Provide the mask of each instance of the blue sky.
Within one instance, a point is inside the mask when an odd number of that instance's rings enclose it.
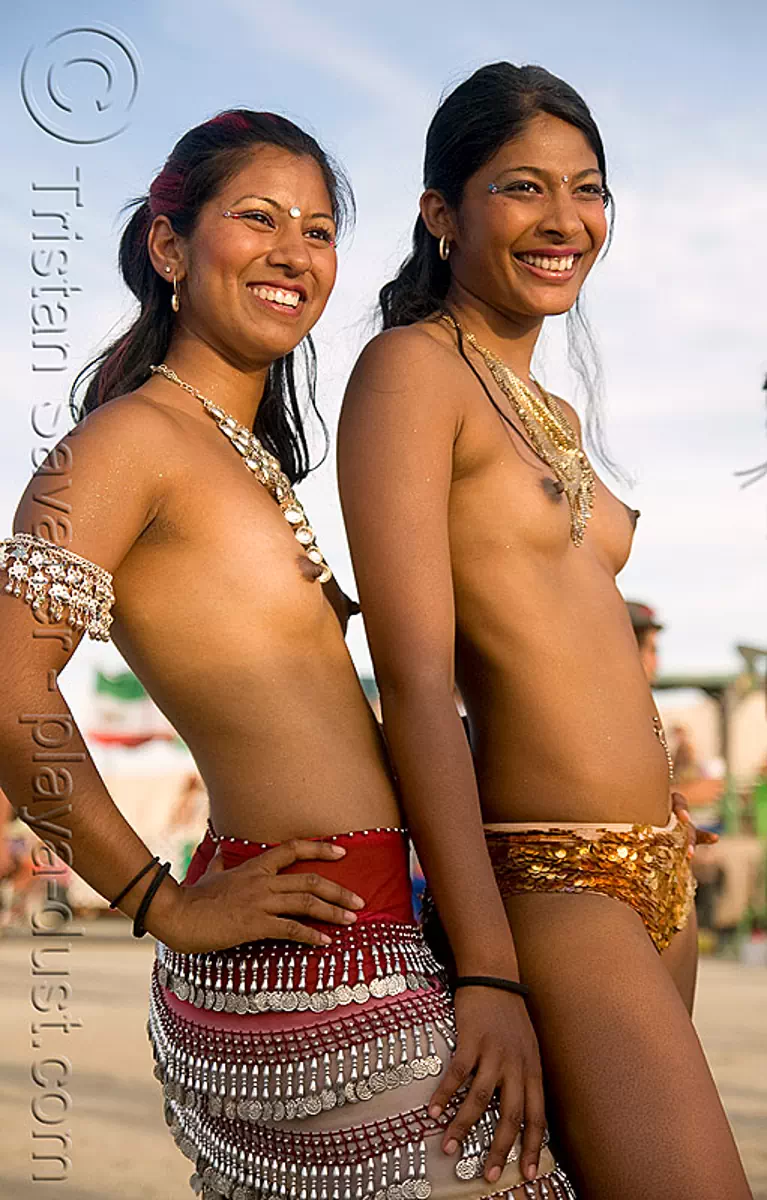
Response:
[[[0,77],[5,146],[1,189],[3,286],[0,296],[3,436],[0,442],[0,524],[7,530],[29,469],[32,403],[63,396],[68,376],[32,376],[29,322],[32,182],[59,184],[80,165],[83,200],[70,278],[83,290],[72,299],[68,333],[71,363],[78,365],[131,310],[115,270],[120,207],[145,190],[178,135],[216,111],[235,104],[280,111],[309,126],[351,174],[359,206],[358,230],[341,251],[339,285],[318,331],[321,405],[333,427],[345,379],[369,331],[376,291],[404,255],[416,210],[425,130],[442,91],[481,64],[498,58],[543,64],[582,90],[602,128],[617,206],[615,244],[586,287],[587,307],[600,344],[607,385],[606,421],[611,451],[637,482],[620,494],[643,512],[631,561],[620,580],[624,593],[655,603],[669,624],[662,648],[666,669],[703,671],[732,666],[735,642],[765,643],[767,480],[742,492],[732,472],[767,460],[763,380],[767,367],[763,230],[767,208],[767,157],[765,139],[767,8],[750,0],[628,4],[550,0],[548,4],[473,2],[310,5],[306,0],[126,3],[5,5]],[[127,129],[112,140],[83,147],[56,140],[34,125],[20,98],[19,73],[27,51],[65,30],[96,23],[119,29],[131,40],[141,61],[140,86]],[[331,459],[302,490],[321,544],[343,584],[352,587]],[[546,384],[579,401],[564,359],[561,325],[551,324],[537,366]],[[96,68],[74,67],[65,78],[79,111],[94,92]],[[365,650],[359,629],[351,638],[356,659],[364,665]]]

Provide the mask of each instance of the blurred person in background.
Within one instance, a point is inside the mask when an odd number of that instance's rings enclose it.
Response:
[[[705,776],[698,760],[689,729],[677,725],[670,730],[674,776],[674,782],[680,786],[702,834],[714,830],[718,822],[717,806],[724,792],[725,784],[724,779]],[[664,625],[659,621],[654,608],[643,602],[627,599],[626,604],[638,647],[641,664],[651,686],[656,682],[659,669],[659,635],[664,629]],[[702,843],[712,840],[701,836]]]

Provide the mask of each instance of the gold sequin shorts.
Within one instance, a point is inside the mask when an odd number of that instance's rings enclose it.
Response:
[[[521,893],[540,892],[596,893],[622,901],[638,912],[657,951],[665,951],[675,934],[685,926],[694,903],[695,885],[687,852],[689,842],[686,828],[673,813],[665,826],[630,824],[588,824],[556,822],[486,824],[485,835],[496,876],[503,897]]]

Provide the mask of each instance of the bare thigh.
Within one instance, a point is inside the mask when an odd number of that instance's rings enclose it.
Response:
[[[678,989],[689,1014],[692,1015],[697,981],[698,956],[697,937],[698,931],[696,914],[694,908],[683,930],[676,934],[662,956],[662,960]]]
[[[524,980],[531,987],[530,1008],[541,1046],[549,1114],[581,1200],[724,1200],[751,1200],[751,1194],[724,1111],[680,991],[651,942],[638,915],[622,902],[596,895],[536,894],[513,896],[506,902]],[[688,956],[679,945],[679,977],[689,979]]]

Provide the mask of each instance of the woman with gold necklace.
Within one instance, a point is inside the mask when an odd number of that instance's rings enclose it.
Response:
[[[500,1103],[469,1088],[439,1117],[427,1110],[455,1040],[454,1009],[440,971],[412,917],[406,833],[379,730],[358,681],[332,602],[344,621],[349,612],[292,487],[309,469],[302,400],[315,398],[311,330],[321,315],[336,279],[336,237],[345,211],[344,184],[315,140],[283,117],[235,109],[184,134],[127,225],[119,251],[122,274],[141,305],[135,322],[96,362],[76,428],[43,462],[17,509],[14,534],[0,543],[1,783],[24,816],[90,884],[158,940],[148,1023],[169,1125],[180,1147],[194,1162],[193,1188],[206,1200],[429,1200],[476,1200],[491,1193],[566,1200],[574,1194],[547,1149],[524,1158],[511,1116],[518,1097],[509,1090]],[[181,887],[113,805],[58,689],[58,677],[82,632],[114,642],[191,749],[210,796],[211,824]],[[451,1157],[441,1151],[442,1134],[459,1106],[473,1127]],[[513,1044],[505,1031],[478,1046],[477,1064],[496,1063]],[[67,765],[43,766],[60,750]]]
[[[667,748],[615,577],[627,560],[638,514],[621,503],[597,477],[582,447],[579,420],[570,405],[549,395],[530,373],[533,351],[547,316],[567,312],[575,328],[580,289],[606,241],[609,195],[603,142],[586,104],[573,89],[541,68],[499,63],[481,68],[442,102],[427,134],[423,193],[411,255],[380,296],[384,330],[364,351],[350,380],[341,420],[339,447],[341,492],[362,607],[381,694],[385,733],[432,893],[460,975],[480,976],[477,985],[457,992],[458,1050],[432,1111],[436,1111],[472,1067],[461,1040],[483,1020],[515,1027],[528,1006],[541,1048],[548,1111],[581,1193],[590,1199],[744,1200],[750,1194],[728,1124],[690,1018],[695,979],[696,945],[687,835],[671,805]],[[488,1018],[486,976],[524,982],[528,997],[499,995],[497,1012]],[[506,906],[508,926],[486,899],[491,862]],[[455,683],[467,709],[471,749],[455,707]],[[517,1115],[535,1123],[538,1113],[525,1104]],[[445,1137],[462,1136],[460,1117]]]

